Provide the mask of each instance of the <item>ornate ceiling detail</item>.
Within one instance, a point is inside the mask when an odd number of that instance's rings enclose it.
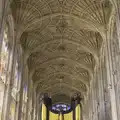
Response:
[[[61,104],[62,102],[65,103],[69,103],[70,105],[70,101],[71,99],[68,95],[62,94],[56,94],[58,95],[53,95],[52,98],[52,102],[55,103],[59,103],[61,100]],[[59,99],[56,99],[57,98]]]
[[[81,93],[84,97],[89,89],[90,82],[94,74],[94,68],[98,63],[99,53],[102,45],[103,39],[102,37],[105,33],[110,16],[112,8],[112,6],[109,0],[14,0],[11,4],[12,12],[17,30],[18,28],[17,34],[21,35],[20,42],[25,52],[29,54],[28,63],[29,71],[33,73],[32,78],[38,94],[47,92],[51,94],[56,102],[59,102],[60,95],[64,96],[62,101],[68,101],[68,97],[69,99],[72,93]]]
[[[11,4],[13,11],[13,15],[15,19],[16,23],[23,31],[26,30],[32,30],[37,28],[40,27],[41,29],[41,25],[46,23],[44,20],[53,18],[60,15],[69,16],[69,17],[74,19],[77,23],[76,19],[77,17],[77,20],[81,20],[82,23],[89,24],[88,26],[90,26],[93,28],[99,27],[97,28],[100,29],[101,29],[106,23],[109,18],[111,6],[111,4],[108,4],[107,8],[106,5],[106,0],[95,0],[97,1],[91,0],[86,0],[88,1],[80,0],[74,0],[68,1],[70,0],[65,0],[60,2],[60,0],[48,0],[50,1],[44,0],[33,0],[35,1],[29,0],[30,1],[24,0],[14,0],[12,4]],[[62,2],[62,6],[61,4]],[[99,28],[100,26],[101,28]],[[39,23],[39,26],[38,25]]]

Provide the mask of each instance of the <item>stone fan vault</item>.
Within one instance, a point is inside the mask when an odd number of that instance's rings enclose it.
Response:
[[[53,104],[60,103],[65,103],[70,104],[71,98],[72,96],[79,95],[81,99],[81,120],[119,120],[120,114],[120,48],[120,0],[5,0],[1,0],[0,3],[0,60],[0,73],[1,77],[0,88],[1,93],[0,97],[2,101],[0,104],[0,120],[41,120],[41,111],[42,97],[46,94],[51,98]],[[7,52],[3,52],[5,44],[7,47]],[[2,71],[4,67],[5,72]]]

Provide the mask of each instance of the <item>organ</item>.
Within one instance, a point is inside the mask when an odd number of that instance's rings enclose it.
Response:
[[[52,104],[52,99],[47,96],[44,96],[42,104],[42,116],[41,114],[42,118],[40,119],[45,120],[81,120],[81,106],[80,102],[81,100],[79,96],[75,97],[72,97],[71,100],[71,105],[69,105],[61,103],[53,105]]]

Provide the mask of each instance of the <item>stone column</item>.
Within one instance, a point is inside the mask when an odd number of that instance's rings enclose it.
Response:
[[[93,105],[92,102],[92,91],[90,87],[89,94],[89,103],[88,101],[89,105],[89,119],[92,120],[92,110],[93,112],[92,105]]]
[[[1,53],[2,45],[3,37],[4,27],[2,26],[0,34],[0,55]]]
[[[28,70],[28,67],[27,64],[26,65],[24,69],[25,69],[25,73],[24,73],[24,85],[26,85],[27,86],[27,96],[26,97],[27,97],[27,102],[25,103],[25,113],[24,114],[26,115],[24,116],[24,120],[28,120],[26,118],[27,117],[28,110],[31,109],[28,107],[28,100],[29,100],[28,95],[29,95],[29,88],[30,88],[30,83],[31,81],[30,81],[31,80],[29,76],[29,70]],[[25,53],[26,54],[26,60],[28,59],[28,54],[27,53]],[[27,61],[26,61],[27,62]],[[26,100],[25,101],[26,101]]]
[[[34,115],[33,120],[36,120],[36,104],[37,106],[36,99],[36,92],[34,88],[34,96],[33,94],[34,98],[34,105],[33,109],[34,107],[33,115],[33,117]]]
[[[33,101],[32,96],[33,98],[33,89],[32,80],[30,80],[30,83],[29,86],[30,84],[29,89],[28,96],[27,107],[28,109],[26,115],[27,113],[27,117],[26,120],[32,120],[32,114],[33,106],[32,108]]]
[[[37,88],[35,84],[34,83],[34,87],[35,97],[35,105],[34,103],[35,107],[34,105],[35,109],[35,120],[41,120],[40,115],[41,111],[40,108],[42,104],[43,101],[42,100],[40,97],[40,93],[36,91],[38,90],[35,88]]]
[[[97,70],[95,70],[93,82],[93,98],[94,104],[93,117],[94,117],[93,120],[98,120],[98,116],[97,105],[97,95],[98,97],[97,90],[97,82],[98,84],[97,75]]]
[[[32,86],[33,87],[32,92],[32,104],[31,108],[32,106],[31,113],[31,120],[35,119],[34,118],[34,107],[35,101],[34,96],[35,90],[34,92],[34,87]]]
[[[4,19],[6,9],[5,5],[6,7],[6,1],[2,0],[0,0],[0,35],[3,27]]]
[[[34,115],[33,120],[36,120],[36,104],[37,106],[36,99],[36,91],[34,87],[34,92],[33,96],[34,100],[34,104],[33,109],[34,107],[33,115],[33,117]],[[40,111],[39,110],[39,112],[40,112]]]
[[[114,72],[114,62],[116,61],[113,61],[112,50],[111,51],[112,47],[111,49],[112,44],[111,42],[113,38],[113,31],[114,27],[113,29],[114,21],[112,17],[110,20],[109,28],[107,32],[106,33],[106,45],[105,49],[106,48],[105,50],[106,54],[105,52],[106,59],[106,63],[107,79],[107,83],[109,91],[108,91],[110,96],[111,110],[112,120],[118,120],[117,111],[116,97],[115,92],[115,88],[114,83],[116,80],[114,79],[116,79],[113,74]]]
[[[99,113],[99,118],[97,119],[101,120],[105,120],[105,113],[104,100],[104,90],[103,85],[104,81],[103,78],[104,80],[103,76],[104,77],[102,72],[103,70],[102,58],[102,54],[101,52],[101,57],[99,58],[100,60],[99,61],[98,74],[98,81],[97,79],[98,87],[98,93],[99,97],[98,100],[99,98],[98,104],[98,108],[99,110],[98,113],[99,111],[98,115]],[[97,89],[97,88],[96,87],[96,89]]]
[[[1,51],[3,38],[4,27],[5,17],[4,17],[6,12],[5,5],[6,7],[6,2],[4,0],[0,0],[0,53],[1,55]]]
[[[116,98],[117,114],[119,119],[120,117],[120,106],[119,108],[120,102],[120,2],[119,0],[115,0],[117,1],[117,11],[115,25],[113,36],[112,43],[111,42],[112,46],[111,45],[112,49],[112,53],[114,64],[114,74],[113,74],[116,79],[114,83],[115,87]]]
[[[10,0],[0,0],[0,43],[1,41],[1,34],[3,31],[5,18],[7,13],[8,7],[9,9]]]
[[[37,105],[36,103],[37,107],[36,105],[37,111],[37,120],[38,120],[42,119],[40,117],[40,109],[43,101],[40,101],[40,96],[41,95],[37,94]]]
[[[94,108],[94,104],[95,106],[94,99],[94,80],[90,81],[92,82],[91,87],[91,101],[92,99],[91,104],[91,120],[94,120],[94,115],[95,117],[94,111],[95,113]]]
[[[29,120],[29,116],[28,118],[29,114],[30,104],[30,100],[31,88],[32,90],[31,86],[32,82],[31,84],[32,80],[32,75],[29,71],[28,76],[29,74],[28,79],[28,90],[27,99],[26,112],[26,120]]]
[[[21,120],[22,112],[23,98],[23,92],[24,84],[26,80],[25,81],[26,76],[25,78],[27,66],[27,54],[23,53],[22,54],[21,58],[22,56],[22,63],[21,68],[22,66],[21,71],[22,69],[21,74],[21,83],[20,87],[19,100],[18,107],[17,116],[16,120]]]
[[[111,109],[110,95],[109,92],[107,81],[107,77],[106,64],[106,60],[105,62],[106,56],[103,56],[103,57],[102,61],[103,59],[102,63],[103,62],[102,66],[103,64],[102,69],[102,73],[103,77],[102,75],[103,84],[104,96],[104,100],[105,114],[105,120],[112,120]]]

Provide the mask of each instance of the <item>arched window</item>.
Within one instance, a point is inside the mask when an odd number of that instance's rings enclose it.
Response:
[[[19,76],[20,78],[20,74],[18,68],[18,63],[17,58],[15,64],[14,77],[14,81],[12,90],[11,95],[12,100],[11,98],[10,108],[10,112],[9,117],[10,120],[14,120],[15,118],[15,113],[17,105],[17,102],[19,90],[19,86],[20,82],[19,83],[20,79]]]
[[[19,77],[20,73],[19,75],[18,65],[18,61],[16,59],[15,66],[14,79],[14,89],[15,87],[18,91],[19,87]]]
[[[12,96],[16,101],[17,97],[17,94],[19,90],[18,85],[19,87],[19,77],[18,64],[17,59],[15,63],[14,77],[14,81],[12,91]]]
[[[70,105],[62,103],[60,103],[52,105],[52,110],[60,112],[61,111],[69,111],[70,109]]]
[[[22,116],[23,120],[25,120],[26,109],[27,101],[27,91],[28,89],[26,84],[25,83],[23,90],[23,99],[22,112]]]
[[[8,64],[9,55],[8,42],[8,25],[6,25],[4,31],[2,43],[1,53],[0,54],[0,120],[1,118],[2,108],[4,96],[4,92],[6,84],[7,78]]]
[[[6,76],[8,64],[8,53],[9,55],[8,46],[8,27],[6,27],[4,31],[3,39],[2,44],[1,55],[0,60],[1,58],[0,65],[0,79],[4,84],[6,81]]]

